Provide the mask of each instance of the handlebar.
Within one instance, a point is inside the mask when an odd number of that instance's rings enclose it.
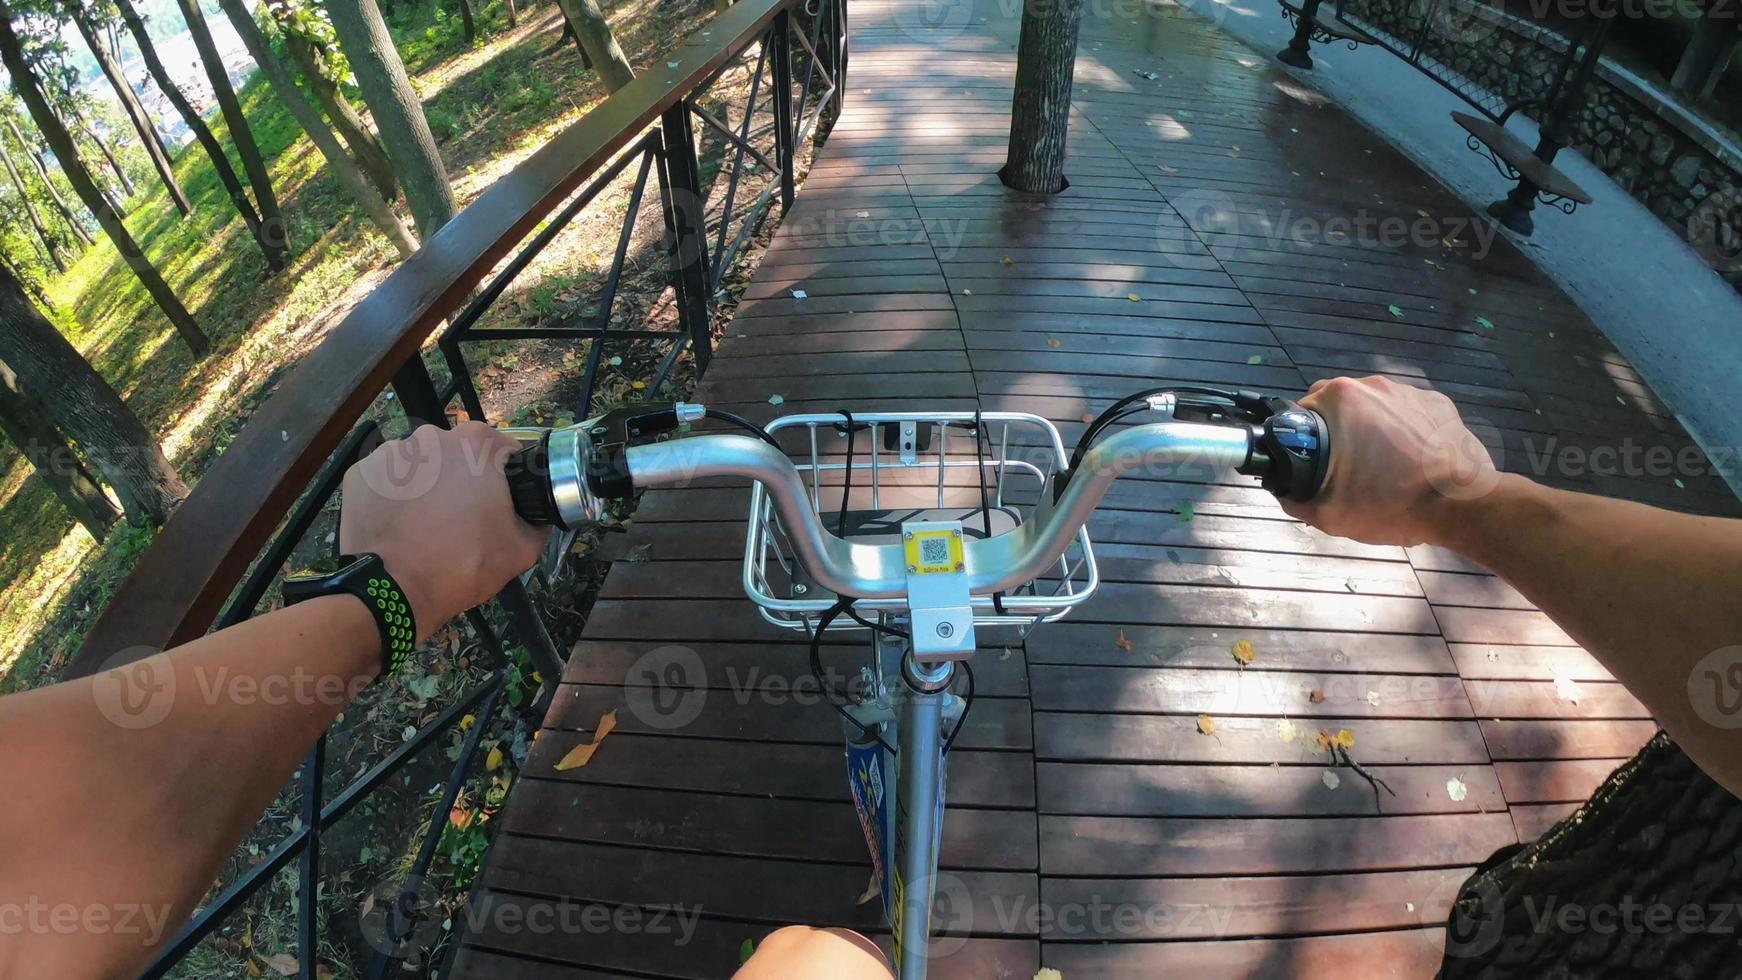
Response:
[[[797,468],[772,439],[724,432],[631,445],[632,440],[675,428],[704,414],[699,405],[632,406],[577,425],[553,430],[508,430],[528,445],[509,462],[508,478],[515,509],[529,523],[575,529],[603,521],[612,507],[640,490],[686,485],[702,479],[739,476],[762,484],[788,536],[796,557],[818,586],[838,595],[864,599],[898,598],[906,589],[907,563],[902,545],[855,542],[829,532],[810,503],[806,486]],[[1258,476],[1266,489],[1287,499],[1309,500],[1322,485],[1329,461],[1328,429],[1322,417],[1289,401],[1231,392],[1227,405],[1150,398],[1146,408],[1169,413],[1175,420],[1131,426],[1079,449],[1071,468],[1057,475],[1042,496],[1032,519],[1001,535],[964,542],[964,562],[971,596],[996,595],[1039,577],[1064,553],[1114,480],[1134,470],[1194,463]],[[1092,438],[1102,425],[1099,419],[1085,437]]]

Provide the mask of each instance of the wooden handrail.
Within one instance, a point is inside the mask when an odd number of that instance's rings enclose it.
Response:
[[[246,425],[231,448],[220,457],[176,511],[108,604],[62,675],[72,678],[196,638],[208,629],[236,583],[324,461],[394,375],[518,242],[641,132],[762,33],[779,12],[796,7],[798,0],[741,0],[509,172],[431,238],[335,326]]]

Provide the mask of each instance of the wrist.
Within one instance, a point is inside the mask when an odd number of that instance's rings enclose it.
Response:
[[[340,659],[339,670],[351,677],[373,680],[381,673],[382,664],[380,635],[372,613],[363,598],[347,593],[335,593],[310,600],[301,606],[318,612],[322,619],[332,622],[341,636],[355,640],[337,646],[336,652]]]
[[[1531,501],[1542,488],[1519,474],[1502,473],[1492,489],[1480,495],[1464,499],[1441,496],[1431,511],[1426,543],[1450,550],[1480,563],[1498,533],[1505,534],[1513,519],[1502,516]]]
[[[420,567],[419,563],[394,557],[384,553],[378,553],[387,572],[398,585],[411,612],[415,634],[415,642],[420,644],[430,636],[434,629],[449,618],[437,611],[438,603],[419,574]]]

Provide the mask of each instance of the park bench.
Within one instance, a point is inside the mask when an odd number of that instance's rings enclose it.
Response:
[[[1477,0],[1337,0],[1333,8],[1320,0],[1279,0],[1283,15],[1297,27],[1289,45],[1276,55],[1281,62],[1307,71],[1313,67],[1310,42],[1347,43],[1352,50],[1368,44],[1390,52],[1465,102],[1474,111],[1450,113],[1454,122],[1465,131],[1467,147],[1487,158],[1504,178],[1517,182],[1512,191],[1486,209],[1500,224],[1521,235],[1530,235],[1534,226],[1531,213],[1538,202],[1571,214],[1579,205],[1593,203],[1590,194],[1553,165],[1557,155],[1568,143],[1572,125],[1583,108],[1590,84],[1615,18],[1595,15],[1581,19],[1570,37],[1532,25],[1502,27],[1501,16]],[[1490,35],[1502,29],[1513,30],[1527,45],[1524,55],[1541,63],[1537,87],[1506,97],[1496,94],[1471,75],[1471,68],[1495,57]],[[1506,128],[1509,120],[1520,113],[1538,122],[1539,139],[1534,147]]]

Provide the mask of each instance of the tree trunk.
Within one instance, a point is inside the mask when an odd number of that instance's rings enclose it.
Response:
[[[464,42],[469,46],[476,41],[476,27],[473,9],[469,0],[457,0],[458,5],[462,20]]]
[[[396,199],[398,190],[392,164],[385,149],[333,80],[328,76],[326,58],[307,38],[286,23],[280,22],[280,34],[286,42],[286,48],[296,62],[309,88],[325,111],[328,119],[359,165],[379,191],[384,200],[390,203]]]
[[[249,199],[223,147],[164,67],[142,19],[130,0],[115,0],[121,16],[138,47],[149,74],[189,128],[209,159],[216,175],[243,220],[250,234],[260,246],[269,268],[274,272],[284,269],[288,255],[281,242],[270,242],[263,230],[260,216]]]
[[[395,247],[402,258],[410,256],[418,247],[418,242],[371,185],[363,173],[346,153],[316,110],[297,87],[289,71],[272,50],[268,41],[241,0],[220,0],[220,5],[277,96],[305,131],[347,191]]]
[[[20,41],[11,24],[12,14],[8,0],[0,0],[0,57],[11,76],[13,87],[25,104],[49,148],[60,162],[65,175],[85,206],[92,214],[195,356],[202,356],[210,350],[209,340],[131,236],[119,214],[112,208],[79,158],[70,135],[48,104],[25,60]]]
[[[31,464],[37,477],[44,481],[73,517],[100,541],[121,515],[90,471],[40,409],[39,400],[19,387],[17,375],[4,362],[0,362],[0,432]]]
[[[115,211],[125,214],[125,199],[130,198],[137,190],[117,158],[113,150],[84,116],[74,101],[69,101],[74,119],[83,135],[95,144],[122,189],[123,201],[114,202]]]
[[[549,50],[553,51],[558,50],[572,39],[575,43],[582,61],[583,70],[592,70],[593,63],[585,48],[581,46],[572,21],[568,17],[567,11],[562,11],[564,18],[563,22],[564,26],[555,45]],[[561,10],[561,0],[559,0],[559,10]]]
[[[455,215],[456,207],[445,169],[420,101],[411,84],[374,0],[326,0],[326,7],[340,45],[345,54],[401,180],[401,184],[420,236],[427,241]]]
[[[178,0],[191,37],[241,161],[259,209],[261,247],[268,252],[268,265],[276,271],[289,263],[289,234],[264,159],[232,86],[197,0]]]
[[[559,0],[559,5],[585,56],[597,70],[607,92],[614,92],[633,79],[635,74],[614,37],[607,20],[596,0]]]
[[[165,188],[179,212],[184,216],[191,213],[192,206],[175,176],[165,147],[148,113],[138,99],[107,43],[98,33],[88,18],[88,12],[78,8],[76,2],[68,5],[70,17],[117,96],[140,138]]]
[[[1022,12],[1007,161],[999,176],[1004,184],[1022,192],[1055,194],[1066,187],[1064,169],[1075,57],[1083,0],[1027,0]]]
[[[26,141],[14,120],[8,117],[5,123],[15,142],[28,156],[52,203],[68,227],[84,246],[88,247],[94,244],[94,240],[84,227],[53,183],[52,176],[39,150]]]
[[[19,196],[30,223],[36,235],[43,243],[52,263],[58,271],[64,273],[67,267],[61,251],[62,246],[58,236],[52,236],[46,227],[12,158],[3,141],[0,141],[0,159]]]
[[[1734,977],[1742,898],[1742,801],[1704,774],[1667,735],[1660,733],[1632,760],[1616,770],[1579,811],[1547,832],[1542,838],[1478,869],[1460,890],[1449,921],[1441,979],[1532,977]]]
[[[518,27],[519,21],[519,16],[515,0],[505,0],[505,10],[508,27],[512,29]]]
[[[18,389],[78,447],[116,491],[126,515],[135,523],[162,524],[176,504],[187,496],[187,489],[162,452],[156,440],[114,391],[52,325],[30,304],[18,282],[10,276],[0,277],[0,360],[9,368]]]

